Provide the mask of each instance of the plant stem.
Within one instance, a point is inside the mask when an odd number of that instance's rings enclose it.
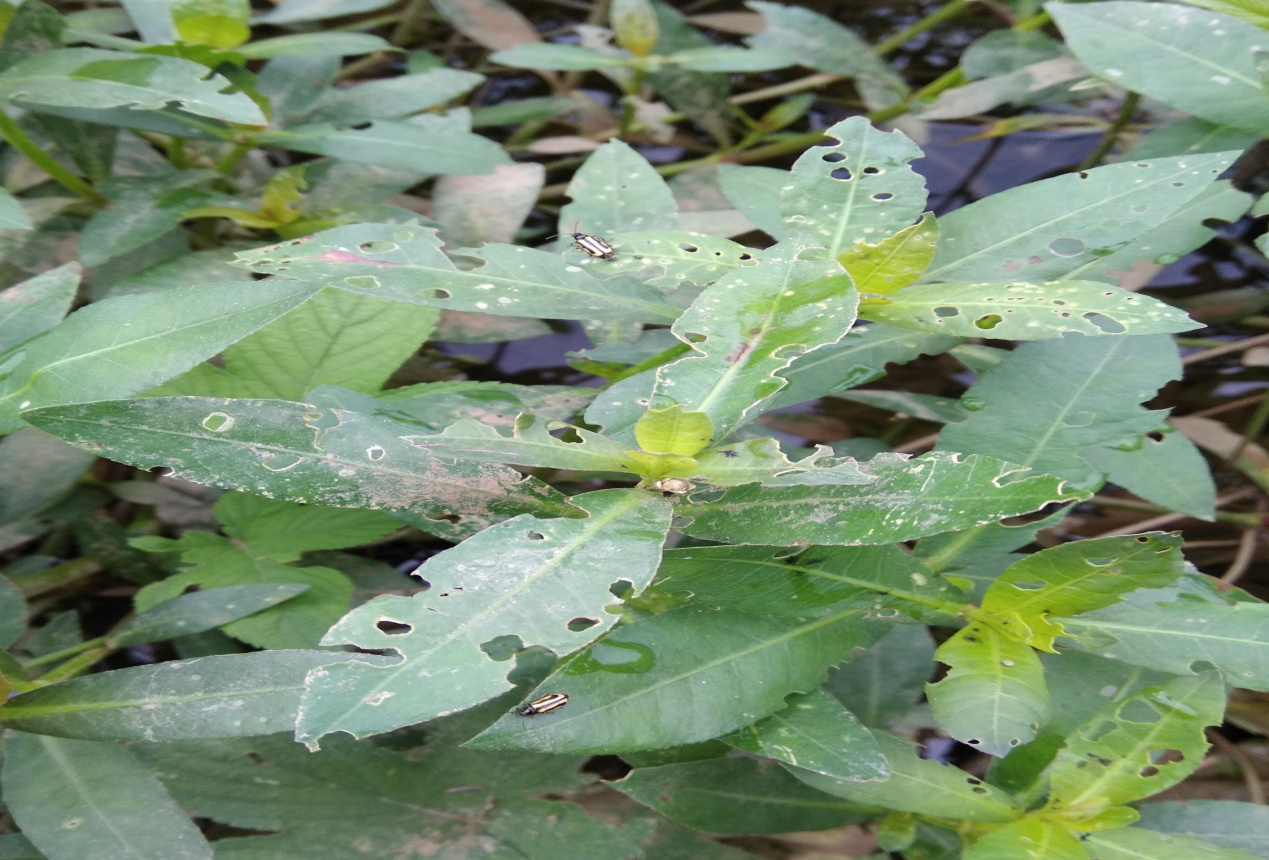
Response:
[[[74,193],[98,205],[104,206],[109,202],[107,198],[89,184],[62,165],[34,141],[19,125],[12,117],[0,109],[0,136],[29,160],[41,168],[52,179]]]

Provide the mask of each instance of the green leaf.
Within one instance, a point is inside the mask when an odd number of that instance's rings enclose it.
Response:
[[[1142,827],[1126,827],[1087,835],[1085,846],[1092,860],[1254,860],[1265,855],[1230,847],[1217,845],[1182,835],[1161,833]]]
[[[1071,338],[1023,344],[981,377],[962,398],[962,405],[972,414],[962,422],[944,427],[938,447],[968,453],[988,453],[1018,464],[1079,483],[1091,483],[1098,475],[1079,455],[1083,449],[1117,444],[1139,433],[1152,431],[1160,422],[1160,413],[1143,409],[1139,404],[1154,397],[1158,388],[1182,375],[1173,340],[1162,336],[1141,337]]]
[[[925,180],[908,165],[924,153],[902,133],[875,130],[863,117],[853,117],[829,127],[822,133],[838,142],[829,146],[813,146],[798,158],[781,193],[780,207],[786,227],[798,239],[827,247],[830,256],[836,258],[860,243],[875,243],[906,228],[921,217],[925,200]]]
[[[523,68],[579,71],[629,66],[633,59],[628,56],[610,56],[585,48],[572,45],[537,43],[523,43],[515,45],[507,50],[496,51],[487,58],[493,62],[508,66]]]
[[[813,400],[821,396],[857,386],[883,377],[887,364],[903,364],[921,355],[935,355],[946,351],[960,343],[960,339],[940,334],[925,334],[906,329],[874,323],[854,326],[839,342],[798,357],[782,374],[789,382],[770,405],[773,409]]]
[[[927,623],[950,623],[966,602],[959,591],[895,545],[851,547],[823,546],[806,548],[793,555],[786,549],[767,546],[716,546],[666,550],[656,587],[660,592],[691,595],[693,603],[762,614],[780,613],[806,617],[821,615],[837,606],[870,607],[878,618],[892,618],[899,612]]]
[[[1264,30],[1225,15],[1174,4],[1161,7],[1147,2],[1099,2],[1097,8],[1082,9],[1078,5],[1054,4],[1050,11],[1075,55],[1098,74],[1118,86],[1126,87],[1177,109],[1222,125],[1261,131],[1269,122],[1269,105],[1256,64],[1263,44]]]
[[[1153,830],[1188,837],[1226,848],[1246,852],[1259,857],[1269,857],[1269,808],[1262,804],[1194,798],[1184,801],[1142,803],[1138,807],[1141,817],[1141,825]]]
[[[480,703],[511,688],[506,676],[511,666],[497,652],[497,640],[515,639],[519,646],[541,645],[560,655],[572,653],[610,628],[618,619],[604,608],[614,601],[612,586],[624,579],[638,594],[656,571],[669,521],[669,507],[659,496],[644,491],[612,489],[575,496],[573,502],[588,512],[586,520],[536,520],[527,516],[500,523],[431,558],[415,572],[431,589],[413,597],[382,596],[350,612],[331,629],[322,642],[398,652],[399,658],[386,666],[376,661],[335,665],[315,671],[310,677],[297,737],[313,746],[322,736],[339,730],[360,738],[429,719]]]
[[[238,53],[248,59],[270,59],[286,57],[350,56],[395,50],[394,46],[381,37],[364,33],[328,32],[300,33],[253,41],[237,48]]]
[[[108,640],[112,647],[119,648],[141,643],[161,641],[213,629],[289,600],[309,588],[304,584],[281,584],[261,583],[217,588],[179,595],[131,618],[110,632]]]
[[[570,181],[565,193],[574,201],[564,206],[559,215],[559,225],[574,225],[568,232],[578,229],[588,233],[599,235],[642,230],[673,230],[678,227],[678,209],[674,196],[665,180],[645,158],[623,141],[613,139],[592,152]]]
[[[194,186],[206,183],[216,175],[211,171],[190,170],[168,175],[153,177],[124,177],[112,179],[103,184],[102,191],[110,197],[111,206],[94,213],[84,226],[80,244],[80,255],[84,264],[92,267],[142,247],[176,228],[186,217],[197,217],[197,210],[215,204],[233,204],[233,198]]]
[[[827,666],[844,658],[855,647],[866,647],[885,630],[878,622],[861,619],[862,610],[849,610],[811,620],[753,615],[736,611],[682,607],[619,628],[571,660],[541,685],[537,695],[553,689],[571,696],[568,706],[530,720],[510,713],[467,744],[477,749],[531,749],[554,752],[621,752],[689,744],[735,730],[784,707],[784,698],[791,692],[810,692],[822,683]]]
[[[1157,225],[1194,197],[1202,194],[1239,153],[1225,152],[1118,163],[1031,183],[991,195],[940,217],[940,249],[924,279],[932,281],[1004,281],[1024,278],[1030,282],[1057,279],[1129,243]]]
[[[224,362],[228,377],[224,382],[236,396],[301,400],[317,385],[338,385],[370,393],[378,391],[395,370],[416,352],[435,324],[437,310],[329,288],[322,289],[311,300],[225,351]]]
[[[7,578],[0,576],[0,647],[9,647],[26,631],[28,606],[22,592]]]
[[[558,490],[507,467],[440,461],[400,439],[404,425],[351,412],[317,409],[304,404],[281,401],[178,397],[109,401],[33,411],[23,415],[39,427],[101,455],[145,469],[163,465],[167,474],[196,482],[305,503],[409,511],[426,518],[432,531],[457,536],[473,533],[491,523],[529,510],[544,516],[578,516],[578,512]]]
[[[746,4],[763,16],[765,28],[747,40],[750,46],[783,51],[793,62],[822,71],[855,79],[855,85],[872,108],[897,103],[908,92],[905,83],[881,58],[870,44],[852,30],[833,19],[807,8],[767,2],[751,2]]]
[[[453,381],[410,385],[381,392],[375,398],[332,388],[320,388],[311,393],[315,403],[393,419],[410,427],[437,433],[461,419],[474,418],[494,427],[513,427],[518,414],[528,412],[543,420],[566,420],[584,407],[594,395],[594,389],[568,386],[533,386],[481,381]]]
[[[984,621],[993,619],[1004,629],[1015,623],[1023,629],[1012,629],[1013,635],[1037,648],[1052,652],[1052,637],[1062,633],[1061,626],[1043,635],[1023,636],[1028,627],[1048,628],[1050,617],[1075,615],[1115,604],[1121,596],[1138,589],[1165,587],[1183,574],[1184,559],[1180,551],[1182,538],[1176,533],[1149,532],[1144,534],[1075,541],[1044,549],[1015,563],[989,587],[981,602]]]
[[[768,71],[797,64],[786,52],[777,49],[755,48],[746,50],[723,46],[712,46],[679,50],[667,56],[663,60],[690,70],[702,72],[723,72]]]
[[[747,166],[722,163],[717,168],[718,183],[729,202],[760,229],[779,241],[789,237],[789,230],[780,214],[779,205],[781,190],[788,181],[790,172],[769,167]]]
[[[365,224],[336,228],[296,241],[253,250],[239,255],[243,265],[257,271],[325,282],[332,286],[381,298],[442,308],[504,315],[572,319],[581,317],[666,323],[677,318],[680,309],[665,302],[657,292],[633,280],[621,278],[602,281],[548,253],[519,246],[488,244],[478,252],[485,265],[461,272],[442,252],[434,230],[400,225]]]
[[[263,144],[355,162],[427,174],[482,174],[491,172],[496,166],[509,163],[509,158],[498,144],[470,131],[470,116],[464,110],[454,110],[447,114],[430,114],[415,116],[405,120],[374,119],[365,127],[339,129],[328,123],[318,123],[290,128],[286,130],[260,133],[257,139]]]
[[[941,680],[925,687],[937,724],[953,737],[990,755],[1003,756],[1012,749],[1032,740],[1049,715],[1050,703],[1039,658],[1031,647],[1008,636],[991,625],[970,622],[936,650],[935,659],[950,666],[950,672]]]
[[[26,57],[0,74],[0,98],[37,111],[42,107],[97,109],[123,107],[135,112],[159,111],[174,104],[191,114],[247,125],[264,125],[266,121],[258,106],[242,92],[224,93],[230,84],[223,76],[209,73],[207,67],[188,60],[152,55],[137,55],[93,48],[79,48],[45,51]]]
[[[1087,335],[1141,335],[1174,333],[1203,327],[1179,310],[1146,296],[1094,281],[1059,281],[1043,283],[1009,282],[923,284],[906,287],[876,303],[865,301],[859,309],[867,319],[900,327],[961,337],[988,337],[1017,340],[1037,340],[1055,338],[1072,331]]]
[[[928,628],[920,625],[897,625],[875,644],[849,661],[831,669],[824,689],[836,697],[863,723],[871,728],[884,728],[910,711],[923,695],[924,687],[930,676],[935,650]]]
[[[1062,621],[1068,636],[1076,636],[1076,642],[1094,653],[1130,664],[1182,675],[1192,674],[1196,664],[1209,663],[1222,671],[1232,685],[1248,689],[1269,690],[1269,605],[1260,603],[1206,604],[1190,600],[1168,603],[1122,603]]]
[[[25,427],[0,441],[0,503],[0,525],[37,514],[61,497],[66,495],[83,472],[96,459],[94,455],[80,451],[53,436],[31,427]]]
[[[1106,474],[1109,482],[1119,485],[1146,500],[1201,519],[1212,520],[1215,515],[1215,485],[1206,461],[1196,446],[1184,435],[1165,423],[1156,431],[1142,434],[1131,442],[1117,446],[1092,447],[1081,451],[1080,456],[1094,468]]]
[[[275,651],[222,655],[120,669],[63,681],[12,697],[0,711],[0,722],[15,730],[56,736],[92,740],[166,741],[269,734],[294,728],[304,676],[308,670],[351,656],[322,651]]]
[[[634,471],[630,449],[601,435],[560,422],[542,421],[527,413],[522,413],[516,420],[512,437],[504,436],[493,427],[478,420],[466,419],[454,423],[439,434],[401,436],[404,441],[437,457],[462,461],[517,464],[522,466],[589,471]],[[570,443],[551,434],[551,430],[567,429],[580,440]]]
[[[0,291],[0,352],[53,328],[61,321],[68,311],[77,291],[82,270],[79,264],[72,262],[33,277]]]
[[[791,769],[792,773],[808,785],[855,803],[895,811],[909,811],[920,815],[968,821],[1007,822],[1021,816],[1021,810],[1013,797],[952,766],[919,757],[912,743],[887,732],[873,731],[890,765],[890,778],[881,782],[857,782],[833,779],[810,771]]]
[[[794,541],[820,544],[851,545],[890,543],[998,520],[1039,509],[1047,504],[1079,498],[1079,494],[1064,489],[1062,481],[1047,475],[1014,480],[1018,468],[991,457],[931,453],[909,461],[900,455],[879,455],[861,466],[873,483],[851,486],[737,487],[712,498],[713,493],[697,492],[680,501],[674,513],[685,520],[679,528],[693,537],[742,544],[791,545]]]
[[[300,116],[304,123],[328,122],[337,125],[352,125],[375,119],[402,117],[443,104],[466,93],[481,83],[485,77],[472,72],[447,68],[438,68],[417,74],[408,74],[397,77],[365,80],[350,88],[330,88],[323,90],[312,106]]]
[[[97,302],[70,315],[62,324],[0,355],[0,433],[21,427],[19,410],[131,395],[177,374],[303,303],[315,291],[309,284],[275,281],[197,286],[154,294],[118,297]]]
[[[704,761],[638,768],[611,786],[671,819],[694,829],[726,834],[759,834],[796,832],[827,829],[866,820],[867,814],[853,804],[838,800],[805,785],[773,762],[749,758],[728,757]],[[737,815],[737,809],[744,809],[744,815]]]
[[[137,860],[212,860],[212,849],[195,824],[171,798],[156,777],[126,750],[117,745],[90,741],[46,738],[13,732],[4,739],[3,784],[6,805],[24,834],[49,857],[125,857]]]
[[[145,745],[138,753],[153,770],[164,775],[179,802],[197,816],[214,819],[244,831],[258,832],[217,840],[216,854],[236,860],[279,860],[283,858],[348,858],[368,853],[405,858],[422,845],[439,845],[462,856],[483,853],[493,845],[496,856],[540,858],[565,856],[578,845],[588,845],[587,860],[628,860],[649,835],[647,822],[628,822],[618,829],[591,817],[578,805],[540,799],[534,794],[564,792],[579,785],[578,759],[506,754],[492,756],[455,749],[453,729],[406,753],[334,737],[318,755],[280,737],[216,743]]]
[[[829,693],[818,690],[811,693],[791,696],[786,708],[754,724],[724,737],[724,741],[743,751],[838,779],[850,781],[873,781],[886,779],[889,774],[889,766],[874,736]]]
[[[1021,858],[1033,858],[1047,860],[1088,860],[1089,854],[1082,843],[1081,838],[1060,824],[1032,817],[1028,817],[1002,826],[983,835],[964,854],[964,860],[1017,860]]]
[[[1197,769],[1208,746],[1204,728],[1221,723],[1227,687],[1218,672],[1205,672],[1144,690],[1130,698],[1113,704],[1071,734],[1052,765],[1049,810],[1078,821],[1080,817],[1098,814],[1106,808],[1146,798],[1180,782]]]

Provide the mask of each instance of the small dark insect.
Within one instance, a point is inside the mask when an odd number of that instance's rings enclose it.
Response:
[[[578,232],[573,232],[571,236],[576,247],[592,257],[608,260],[615,260],[615,252],[613,246],[604,239]]]
[[[544,714],[562,707],[568,703],[569,699],[568,694],[552,692],[544,695],[530,702],[515,712],[518,716],[529,717]]]
[[[720,452],[724,457],[729,458],[734,458],[739,456],[737,452],[733,450],[727,450],[725,449]]]

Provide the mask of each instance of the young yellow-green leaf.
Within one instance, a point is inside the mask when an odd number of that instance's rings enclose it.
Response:
[[[1065,746],[1060,750],[1050,770],[1051,789],[1048,811],[1065,816],[1077,827],[1081,816],[1098,814],[1105,809],[1149,797],[1180,782],[1196,770],[1208,745],[1204,729],[1222,722],[1227,686],[1219,673],[1207,671],[1143,690],[1131,697],[1114,703],[1068,736]]]
[[[838,779],[850,781],[878,781],[889,777],[889,766],[874,736],[833,696],[821,689],[810,693],[791,696],[786,708],[748,727],[724,736],[722,740],[744,751]]]
[[[857,244],[877,241],[910,226],[922,213],[926,199],[924,178],[912,169],[909,162],[923,155],[915,143],[901,133],[876,130],[864,117],[851,117],[828,128],[822,134],[836,140],[830,145],[810,147],[798,158],[790,172],[789,182],[782,189],[780,206],[786,227],[794,232],[794,239],[827,247],[829,256],[835,259]]]
[[[838,260],[851,276],[861,295],[884,295],[893,293],[918,279],[928,267],[934,256],[939,236],[938,224],[932,214],[926,212],[919,222],[875,243],[857,243],[839,256]]]
[[[540,645],[562,656],[578,650],[614,625],[618,617],[605,609],[615,601],[613,588],[622,580],[637,594],[649,583],[658,565],[670,515],[669,505],[659,495],[639,490],[611,489],[575,496],[573,502],[588,513],[587,518],[540,520],[526,515],[500,523],[429,559],[414,574],[430,584],[430,589],[412,597],[382,596],[358,607],[333,626],[322,642],[328,645],[352,644],[362,649],[397,652],[390,665],[368,661],[322,667],[310,675],[297,737],[313,746],[325,735],[339,731],[362,737],[409,725],[479,704],[512,688],[505,675],[513,666],[488,649],[495,640],[514,638],[524,647]]]
[[[974,748],[998,757],[1033,739],[1041,725],[1048,720],[1050,703],[1039,658],[1030,646],[1011,638],[990,625],[971,622],[937,649],[935,659],[950,666],[948,674],[938,682],[927,685],[926,692],[938,725],[953,737]]]
[[[766,616],[729,610],[685,606],[619,628],[561,666],[530,698],[555,690],[571,697],[565,707],[530,719],[510,713],[466,745],[481,749],[529,749],[547,752],[616,752],[666,748],[702,741],[740,728],[783,708],[790,692],[809,692],[822,684],[827,667],[846,658],[855,647],[867,647],[887,629],[884,623],[862,617],[866,610],[850,608],[811,619],[788,616]]]
[[[757,834],[795,832],[831,828],[867,820],[868,814],[857,806],[815,790],[796,779],[773,761],[731,756],[717,759],[637,768],[621,780],[612,783],[612,787],[635,800],[688,827],[714,833]],[[736,814],[743,807],[744,815]]]
[[[400,439],[407,427],[386,419],[285,401],[176,397],[100,402],[32,411],[24,414],[34,424],[90,451],[145,469],[163,466],[169,474],[186,480],[305,503],[405,511],[426,517],[433,532],[461,536],[527,510],[546,516],[576,517],[580,512],[559,492],[506,466],[442,461]]]
[[[666,453],[687,457],[693,457],[708,445],[714,434],[713,426],[705,412],[687,412],[681,404],[666,408],[648,410],[635,425],[635,436],[641,451],[655,453]]]
[[[908,286],[888,295],[884,301],[863,303],[859,311],[864,318],[904,328],[963,337],[987,337],[1017,340],[1040,340],[1060,337],[1071,331],[1089,335],[1141,335],[1175,333],[1203,327],[1183,312],[1150,297],[1096,281],[1059,281],[1043,283],[997,281],[978,283],[939,283]]]
[[[1028,817],[1004,825],[983,835],[963,854],[964,860],[1089,860],[1090,855],[1083,845],[1079,836],[1060,824],[1034,817]]]
[[[324,651],[272,651],[221,655],[114,670],[63,681],[11,698],[0,711],[0,723],[14,729],[62,737],[98,740],[168,741],[260,735],[293,730],[305,676],[309,670],[350,656]]]
[[[212,847],[151,771],[118,744],[44,737],[12,732],[4,739],[3,786],[6,806],[23,833],[49,858],[116,857],[134,860],[212,860]]]
[[[912,743],[887,732],[873,731],[890,766],[890,778],[879,782],[861,782],[833,779],[814,772],[791,768],[791,772],[805,783],[828,793],[863,805],[898,811],[908,811],[921,815],[967,821],[1009,822],[1023,814],[1017,800],[1008,794],[955,767],[919,757]]]
[[[664,323],[677,319],[680,309],[666,302],[658,292],[630,278],[599,279],[553,254],[519,246],[487,244],[478,251],[484,265],[460,271],[443,252],[435,230],[404,225],[366,224],[334,228],[302,239],[239,254],[242,264],[256,271],[327,283],[332,286],[381,298],[442,308],[508,316],[527,316],[563,319],[587,318]]]
[[[1060,479],[1043,475],[1015,480],[1018,468],[991,457],[934,453],[910,460],[898,455],[879,455],[860,467],[873,481],[862,485],[763,487],[751,485],[728,489],[720,495],[704,491],[687,496],[676,508],[684,532],[695,537],[732,543],[786,546],[796,543],[851,545],[890,543],[990,522],[1032,511],[1051,503],[1076,499],[1081,494],[1067,490]]]
[[[295,282],[251,282],[200,286],[106,299],[78,310],[59,325],[0,354],[0,433],[17,429],[22,423],[19,410],[127,396],[175,376],[303,303],[315,292],[314,285]]]
[[[1180,534],[1153,532],[1144,534],[1075,541],[1042,550],[1017,562],[991,584],[981,602],[984,618],[997,618],[1007,625],[1011,619],[1018,619],[1029,627],[1028,619],[1034,616],[1036,626],[1050,631],[1040,638],[1020,637],[1036,648],[1053,652],[1053,636],[1062,634],[1061,625],[1044,624],[1051,617],[1075,615],[1115,604],[1123,594],[1143,588],[1158,588],[1168,585],[1183,573]]]

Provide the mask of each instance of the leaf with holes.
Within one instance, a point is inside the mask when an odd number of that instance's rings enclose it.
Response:
[[[513,436],[505,436],[493,427],[479,421],[466,419],[454,423],[437,435],[409,435],[401,437],[404,441],[437,457],[459,461],[514,464],[519,466],[590,471],[633,471],[628,464],[630,449],[601,435],[560,422],[543,421],[530,414],[523,413],[516,419]],[[565,430],[579,438],[577,442],[566,441],[551,434],[555,430]]]
[[[950,666],[948,674],[936,683],[927,684],[926,693],[938,725],[953,737],[990,755],[1003,756],[1015,748],[1032,740],[1048,718],[1050,703],[1039,658],[1031,647],[1010,637],[989,624],[972,622],[936,649],[935,659]]]
[[[1048,811],[1072,818],[1095,815],[1112,806],[1133,802],[1157,794],[1195,772],[1208,746],[1205,728],[1221,724],[1227,687],[1218,672],[1204,672],[1140,691],[1132,697],[1113,703],[1070,735],[1050,770],[1051,791]]]
[[[882,782],[860,782],[836,779],[810,771],[790,767],[791,772],[805,783],[827,793],[856,803],[895,811],[964,821],[1005,822],[1016,819],[1022,811],[1017,800],[1008,794],[953,766],[921,758],[911,742],[884,731],[873,731],[889,764],[891,776]]]
[[[792,616],[768,616],[687,605],[620,627],[566,663],[541,684],[535,696],[554,690],[570,695],[568,706],[531,720],[509,714],[467,744],[479,749],[529,749],[546,752],[618,752],[665,748],[706,740],[742,727],[785,707],[785,699],[791,692],[808,692],[822,685],[828,666],[847,658],[854,648],[866,648],[886,631],[886,623],[864,617],[864,610],[847,608],[811,619]]]
[[[889,767],[874,736],[840,702],[827,692],[817,690],[810,693],[791,696],[787,707],[747,728],[723,737],[724,741],[743,751],[839,779],[851,781],[873,781],[888,778]]]
[[[860,312],[866,319],[906,328],[961,337],[988,337],[1017,340],[1052,339],[1073,331],[1088,335],[1140,335],[1173,333],[1203,327],[1179,310],[1147,296],[1093,281],[1061,281],[1044,283],[1008,282],[922,284],[903,288],[882,300],[862,302]]]
[[[862,117],[851,117],[828,128],[822,133],[837,142],[824,146],[812,146],[797,159],[781,194],[780,206],[784,221],[797,240],[823,245],[834,258],[860,243],[875,243],[912,225],[922,214],[926,197],[924,178],[910,167],[909,162],[924,155],[918,147],[900,132],[881,132]]]
[[[840,341],[799,357],[781,374],[789,381],[770,405],[774,409],[809,401],[834,392],[858,386],[884,376],[886,364],[903,364],[921,355],[935,355],[945,352],[960,343],[961,339],[942,334],[920,333],[907,329],[874,323],[854,326]]]
[[[435,532],[460,538],[493,522],[528,511],[548,516],[578,516],[563,495],[538,480],[522,476],[510,467],[442,461],[400,439],[409,428],[386,419],[285,401],[178,397],[107,401],[23,412],[23,417],[47,431],[92,452],[144,469],[158,468],[185,480],[289,500],[333,506],[409,511],[425,517]]]
[[[628,278],[600,279],[550,253],[524,247],[489,243],[477,251],[465,252],[482,260],[484,265],[460,271],[443,252],[435,230],[404,225],[363,224],[335,228],[300,239],[238,254],[241,264],[255,271],[312,281],[381,298],[453,310],[471,311],[504,316],[526,316],[563,319],[594,318],[598,319],[666,323],[678,317],[679,307],[668,304],[659,292]]]
[[[890,543],[991,522],[1037,510],[1048,504],[1080,498],[1082,494],[1065,489],[1064,482],[1051,476],[1020,477],[1018,467],[991,457],[934,453],[910,460],[900,455],[880,454],[860,467],[873,481],[862,485],[767,487],[747,485],[722,492],[700,491],[682,499],[676,509],[682,531],[694,537],[730,543],[787,546],[797,543],[851,545]]]
[[[995,367],[986,371],[961,399],[970,416],[963,422],[947,425],[940,434],[940,449],[987,454],[1083,484],[1098,481],[1100,476],[1079,455],[1083,449],[1117,444],[1159,426],[1163,414],[1143,409],[1140,404],[1154,397],[1160,386],[1182,375],[1175,343],[1165,336],[1140,337],[1073,337],[1024,344],[1006,355]]]
[[[608,238],[616,252],[616,258],[602,268],[603,273],[639,273],[640,280],[649,285],[667,290],[677,289],[686,283],[703,285],[712,283],[738,269],[755,266],[758,260],[753,250],[724,238],[679,231],[640,231],[616,234]]]
[[[648,584],[658,565],[669,522],[669,505],[658,495],[642,491],[615,489],[579,495],[572,501],[590,515],[582,520],[538,520],[527,515],[500,523],[429,559],[415,574],[429,584],[429,590],[412,597],[384,596],[356,608],[331,628],[322,643],[396,652],[398,659],[390,666],[361,662],[331,665],[310,673],[296,737],[314,747],[323,735],[339,731],[363,738],[474,706],[512,688],[505,676],[514,665],[506,660],[519,647],[543,646],[562,656],[576,651],[609,629],[618,618],[606,610],[620,581],[638,593]]]
[[[1054,651],[1052,638],[1063,633],[1062,625],[1051,620],[1054,616],[1070,616],[1112,605],[1124,594],[1143,588],[1159,588],[1167,585],[1183,574],[1180,534],[1153,532],[1144,534],[1075,541],[1042,550],[1015,563],[990,585],[981,602],[983,620],[991,620],[1032,646],[1047,651]]]
[[[1033,282],[1059,278],[1131,242],[1169,217],[1175,210],[1204,192],[1241,152],[1236,151],[1189,155],[1119,163],[1039,181],[993,194],[940,217],[940,248],[924,278],[930,281],[1000,281],[1024,279]]]
[[[657,368],[653,406],[683,405],[687,410],[706,413],[712,422],[717,439],[723,438],[739,425],[752,418],[759,405],[773,397],[786,384],[779,373],[799,356],[841,339],[853,321],[858,298],[849,278],[835,261],[805,261],[797,259],[800,248],[788,244],[764,251],[761,267],[741,269],[706,289],[671,328],[680,340],[692,346],[694,353]]]

